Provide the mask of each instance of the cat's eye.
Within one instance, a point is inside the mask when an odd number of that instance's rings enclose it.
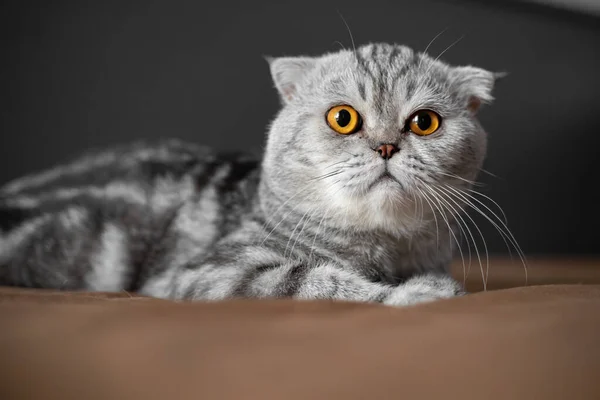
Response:
[[[328,110],[326,117],[327,124],[337,133],[345,135],[351,134],[356,132],[362,127],[362,120],[358,112],[352,107],[348,105],[339,105]]]
[[[421,136],[425,136],[430,135],[434,133],[439,129],[441,122],[441,117],[436,113],[430,110],[421,110],[414,113],[408,120],[408,129],[412,132],[416,134]]]

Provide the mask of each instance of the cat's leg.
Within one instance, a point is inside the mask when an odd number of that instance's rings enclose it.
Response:
[[[466,293],[463,288],[459,283],[446,273],[432,272],[433,273],[420,274],[410,278],[405,282],[395,288],[394,290],[383,302],[388,305],[401,306],[414,304],[465,295]]]
[[[373,282],[356,272],[349,270],[334,262],[324,262],[313,264],[286,259],[274,251],[256,246],[241,246],[234,244],[218,246],[214,255],[202,261],[189,263],[175,278],[171,297],[177,299],[204,300],[219,300],[231,298],[278,298],[289,297],[299,299],[327,299],[366,302],[379,302],[390,305],[406,305],[452,297],[461,294],[461,286],[449,277],[441,274],[421,275],[396,286],[379,282]]]

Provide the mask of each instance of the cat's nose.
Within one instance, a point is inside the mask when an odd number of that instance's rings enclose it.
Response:
[[[396,145],[392,144],[381,144],[375,149],[374,150],[379,153],[380,156],[386,160],[391,158],[392,157],[394,153],[398,152],[399,150]]]

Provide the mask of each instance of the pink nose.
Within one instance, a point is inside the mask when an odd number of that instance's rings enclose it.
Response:
[[[383,144],[376,148],[376,150],[380,155],[383,158],[387,160],[388,159],[392,157],[394,153],[398,152],[398,148],[395,145],[391,144]]]

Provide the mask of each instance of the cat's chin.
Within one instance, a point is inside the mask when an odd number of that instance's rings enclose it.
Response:
[[[338,217],[340,227],[363,231],[368,231],[372,230],[383,231],[397,235],[405,235],[422,230],[426,223],[420,216],[421,210],[417,208],[414,198],[404,190],[401,184],[395,180],[387,178],[377,182],[363,195],[346,197],[336,196],[334,208]]]
[[[382,190],[386,192],[388,196],[395,197],[399,196],[397,192],[403,190],[404,186],[398,179],[388,172],[385,172],[371,183],[368,189],[369,191],[378,190]]]

